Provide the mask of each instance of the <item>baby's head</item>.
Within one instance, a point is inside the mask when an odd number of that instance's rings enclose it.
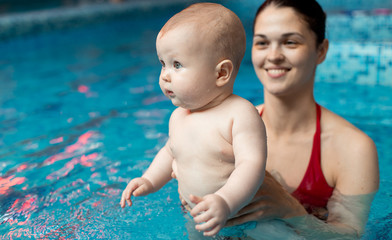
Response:
[[[168,32],[174,29],[186,26],[193,30],[200,43],[199,50],[202,51],[207,51],[211,56],[215,55],[218,59],[217,61],[228,59],[232,61],[234,66],[234,76],[237,72],[245,53],[246,46],[245,31],[241,22],[237,15],[230,10],[219,4],[211,3],[196,3],[178,13],[168,20],[159,33],[158,38],[163,37]]]
[[[162,69],[160,79],[160,84],[165,95],[171,99],[174,105],[190,109],[196,109],[208,103],[221,94],[231,93],[233,88],[234,80],[238,72],[246,48],[245,31],[240,20],[233,12],[219,4],[209,3],[197,3],[189,7],[178,13],[168,20],[159,33],[156,41],[158,57],[162,65]]]

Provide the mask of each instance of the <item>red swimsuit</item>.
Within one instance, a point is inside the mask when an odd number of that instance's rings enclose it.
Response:
[[[320,142],[321,129],[320,124],[321,114],[321,110],[320,105],[316,104],[317,117],[316,126],[316,131],[314,135],[312,151],[308,167],[302,181],[296,190],[291,194],[298,199],[305,208],[308,208],[312,206],[319,207],[326,207],[328,201],[331,196],[334,189],[328,185],[321,168],[321,147]],[[262,116],[262,110],[259,115]]]

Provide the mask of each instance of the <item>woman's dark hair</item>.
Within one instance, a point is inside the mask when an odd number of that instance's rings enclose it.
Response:
[[[316,39],[317,45],[321,44],[325,38],[326,20],[326,15],[321,6],[314,0],[266,0],[259,8],[256,13],[253,24],[253,28],[254,30],[256,20],[258,16],[267,6],[272,5],[276,7],[288,7],[292,8],[301,15],[302,19],[307,23],[310,28],[316,35]]]

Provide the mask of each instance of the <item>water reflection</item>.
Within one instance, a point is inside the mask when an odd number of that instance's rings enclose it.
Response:
[[[26,162],[12,168],[0,177],[0,188],[2,212],[0,212],[0,230],[8,229],[2,238],[15,239],[31,237],[44,239],[68,236],[72,238],[77,237],[72,233],[84,226],[78,221],[83,221],[87,214],[80,215],[81,208],[91,212],[90,209],[102,207],[102,197],[110,198],[119,194],[119,187],[105,187],[107,182],[101,181],[101,172],[94,172],[101,166],[96,166],[96,162],[102,159],[101,154],[97,151],[102,145],[101,141],[102,137],[99,132],[90,130],[78,136],[74,142],[64,141],[65,137],[61,136],[49,140],[49,144],[59,144],[62,150],[46,158],[40,163]],[[48,145],[48,147],[31,155],[39,158],[53,151],[53,145]],[[64,224],[64,218],[69,215],[68,223]],[[115,172],[116,168],[110,168],[107,172]],[[77,171],[79,176],[74,175]],[[43,175],[47,171],[47,176]],[[56,150],[61,149],[57,146]]]
[[[16,177],[13,175],[3,178],[4,177],[0,177],[0,194],[6,194],[11,187],[17,185],[21,184],[25,182],[25,178],[23,177]]]

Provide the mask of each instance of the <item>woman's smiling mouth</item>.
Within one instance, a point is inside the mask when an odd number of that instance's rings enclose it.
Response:
[[[273,68],[269,69],[266,69],[268,76],[272,78],[278,78],[284,76],[289,70],[290,72],[290,69],[284,68]]]

